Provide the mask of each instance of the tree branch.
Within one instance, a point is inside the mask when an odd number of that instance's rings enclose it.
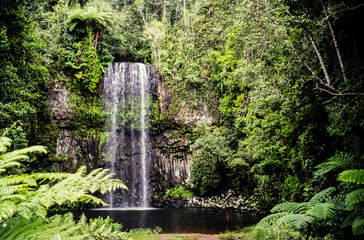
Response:
[[[326,6],[323,4],[322,0],[321,0],[321,4],[324,10],[327,20],[328,25],[332,36],[335,48],[338,58],[341,70],[343,77],[345,83],[347,83],[347,79],[346,77],[345,70],[342,59],[338,45],[335,35],[334,31],[331,24]]]
[[[359,4],[359,5],[349,8],[339,10],[335,12],[333,12],[325,17],[325,18],[321,20],[323,22],[327,20],[328,20],[329,17],[335,14],[345,11],[355,10],[356,9],[364,6],[364,4]]]
[[[308,38],[310,40],[311,44],[313,47],[320,63],[322,69],[324,73],[325,79],[326,82],[325,82],[321,79],[319,79],[322,84],[329,88],[333,90],[335,90],[335,89],[331,84],[330,78],[325,64],[320,52],[313,38],[311,33],[306,27],[301,24],[300,24],[305,33],[305,34]],[[289,16],[294,17],[288,9],[286,9],[286,13],[287,12]],[[311,72],[313,72],[312,70]]]
[[[314,40],[311,33],[308,29],[304,28],[305,32],[309,39],[315,51],[318,58],[325,77],[326,83],[325,85],[331,89],[335,90],[334,89],[334,88],[331,84],[330,78],[325,64],[322,56],[321,55],[320,51],[319,51],[315,41]]]
[[[364,96],[364,93],[349,93],[337,92],[333,92],[329,90],[319,87],[317,83],[316,84],[316,88],[314,88],[328,93],[331,95],[336,96],[353,96],[357,95]]]

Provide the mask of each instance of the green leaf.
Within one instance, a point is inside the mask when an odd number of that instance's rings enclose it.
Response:
[[[296,213],[303,213],[307,210],[308,206],[308,204],[306,203],[286,202],[279,204],[273,207],[271,211],[272,212],[279,212]]]
[[[341,181],[354,183],[359,184],[364,184],[364,169],[359,169],[361,170],[356,169],[354,170],[348,170],[343,172],[339,174],[338,180]]]
[[[331,194],[333,192],[337,189],[333,187],[330,187],[320,192],[313,196],[309,202],[310,205],[313,206],[316,204],[320,203],[327,199]]]
[[[311,216],[313,216],[317,218],[324,219],[331,218],[335,215],[336,205],[329,203],[318,203],[307,211],[307,214]]]
[[[312,217],[307,215],[299,214],[289,214],[287,215],[282,217],[277,220],[277,224],[278,226],[286,224],[290,225],[297,229],[300,229],[307,228],[308,224],[313,222],[315,219]]]
[[[364,202],[364,188],[360,188],[362,189],[358,189],[354,191],[353,191],[346,195],[345,202],[346,208],[352,210],[355,205],[359,203]]]

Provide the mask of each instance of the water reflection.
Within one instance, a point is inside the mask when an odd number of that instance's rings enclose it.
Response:
[[[242,227],[252,225],[258,222],[263,217],[255,212],[251,212],[232,210],[194,208],[179,209],[169,208],[159,209],[161,208],[131,209],[125,209],[91,209],[81,212],[75,212],[76,216],[84,213],[89,218],[96,218],[100,216],[105,218],[109,215],[116,222],[123,224],[123,230],[128,230],[136,228],[153,228],[160,227],[166,233],[206,233],[210,234],[223,232],[227,230],[235,230]]]

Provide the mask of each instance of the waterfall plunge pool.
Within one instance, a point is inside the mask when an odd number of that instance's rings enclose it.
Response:
[[[253,211],[243,211],[227,209],[197,208],[99,208],[97,209],[89,209],[81,211],[74,211],[75,217],[79,216],[83,213],[88,218],[96,218],[101,217],[105,218],[109,216],[116,222],[121,223],[123,227],[123,231],[139,228],[148,228],[152,229],[161,228],[163,233],[194,233],[217,234],[228,230],[232,231],[243,227],[250,226],[257,223],[263,216]]]

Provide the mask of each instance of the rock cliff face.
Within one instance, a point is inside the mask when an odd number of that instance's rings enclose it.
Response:
[[[65,83],[61,82],[53,82],[51,85],[51,89],[49,93],[48,100],[50,104],[52,113],[52,119],[55,124],[58,131],[56,153],[55,157],[61,162],[56,168],[57,171],[65,171],[70,172],[74,171],[80,167],[85,165],[90,170],[96,168],[101,165],[99,147],[100,139],[98,135],[94,133],[85,133],[73,128],[71,124],[74,118],[74,113],[73,113],[69,103],[70,97],[70,92]]]
[[[187,103],[183,100],[177,99],[173,92],[164,85],[163,82],[159,82],[158,86],[158,90],[159,106],[161,113],[164,114],[171,115],[173,119],[176,123],[179,123],[190,127],[194,127],[200,121],[204,122],[210,126],[214,120],[208,109],[207,105],[205,104],[199,109],[193,109],[189,107]],[[179,102],[178,106],[171,110],[172,103],[177,100]]]
[[[192,155],[189,149],[190,141],[186,136],[182,136],[177,130],[171,130],[163,132],[164,133],[152,137],[152,150],[151,173],[150,172],[151,180],[152,195],[164,193],[165,189],[171,188],[177,185],[183,184],[188,182],[190,177],[190,172],[192,160]]]
[[[51,106],[52,118],[58,127],[64,127],[70,123],[72,121],[73,117],[73,113],[69,105],[70,93],[65,83],[59,82],[54,82],[51,84],[51,89],[49,93],[48,100]]]
[[[199,121],[205,121],[208,125],[212,123],[213,119],[207,110],[206,106],[199,110],[189,108],[185,102],[179,101],[177,109],[170,109],[176,98],[172,91],[167,88],[157,77],[153,77],[155,83],[152,94],[154,99],[158,102],[159,110],[159,114],[164,115],[168,115],[168,127],[157,126],[164,130],[155,133],[151,132],[148,144],[148,154],[150,155],[149,170],[149,181],[150,179],[149,193],[151,196],[163,193],[166,189],[189,182],[192,159],[192,154],[190,150],[190,146],[191,142],[184,132],[180,128],[191,130]],[[65,84],[57,83],[52,86],[49,97],[50,104],[52,108],[53,120],[57,127],[58,132],[56,157],[64,160],[58,167],[58,171],[73,171],[82,165],[86,165],[90,170],[95,168],[111,166],[105,157],[105,152],[108,145],[104,142],[107,137],[106,132],[84,131],[74,128],[71,124],[74,114],[69,106],[70,93]],[[130,141],[128,133],[125,131],[118,136],[119,148],[125,150],[117,152],[117,161],[115,164],[115,168],[124,173],[132,174],[133,169],[122,164],[126,158],[137,158],[140,154],[136,148],[130,147],[140,143]],[[137,130],[132,134],[138,134]]]

